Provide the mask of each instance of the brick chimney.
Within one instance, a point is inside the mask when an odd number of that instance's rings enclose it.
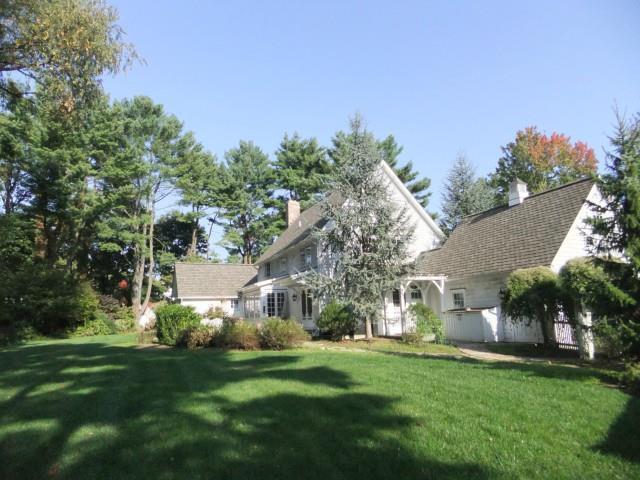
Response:
[[[521,204],[529,195],[526,183],[516,177],[509,185],[509,207]]]
[[[289,200],[287,203],[287,223],[289,227],[299,218],[300,214],[300,202],[293,200]]]

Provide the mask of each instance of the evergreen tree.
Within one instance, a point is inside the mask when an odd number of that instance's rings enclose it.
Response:
[[[241,141],[238,147],[226,152],[223,179],[223,185],[220,197],[224,230],[223,245],[231,256],[240,256],[245,264],[251,264],[271,242],[273,238],[281,232],[285,224],[275,209],[277,202],[273,197],[275,186],[275,173],[267,155],[258,147],[251,142]]]
[[[201,227],[199,223],[207,214],[208,210],[218,205],[222,186],[221,181],[221,169],[215,156],[204,150],[203,146],[195,140],[193,135],[190,131],[181,140],[179,145],[182,161],[177,164],[175,169],[176,185],[181,195],[180,203],[188,207],[190,211],[184,214],[184,220],[191,224],[191,237],[187,255],[196,256],[198,249],[198,232]]]
[[[427,208],[431,193],[428,190],[432,181],[426,177],[418,178],[418,172],[413,169],[413,165],[411,161],[403,166],[398,165],[399,157],[404,148],[398,145],[393,135],[389,135],[384,140],[376,141],[376,145],[383,160],[393,169],[396,174],[423,207]],[[347,133],[340,131],[335,134],[332,140],[332,147],[328,152],[334,164],[333,168],[339,168],[339,164],[345,156],[345,152],[352,133]]]
[[[387,183],[381,171],[382,156],[375,138],[363,128],[361,117],[357,116],[351,120],[351,130],[334,154],[337,161],[331,184],[332,197],[323,203],[324,214],[332,228],[319,230],[316,234],[324,250],[324,254],[335,260],[335,265],[326,267],[332,270],[314,274],[310,281],[320,296],[337,300],[350,306],[355,315],[365,323],[367,339],[372,337],[372,322],[382,306],[381,301],[384,295],[406,272],[407,247],[413,234],[413,228],[407,225],[407,214],[391,199]]]
[[[443,217],[440,222],[440,226],[446,234],[450,234],[463,217],[489,209],[494,206],[494,192],[484,179],[475,177],[475,170],[473,166],[464,155],[459,155],[456,159],[448,174],[442,196],[442,205]]]
[[[286,133],[276,153],[276,158],[274,165],[278,188],[284,190],[285,194],[281,200],[293,200],[300,201],[303,209],[315,200],[318,195],[324,191],[330,170],[330,165],[327,158],[326,150],[320,146],[315,138],[304,139],[295,133],[290,138]]]
[[[536,127],[529,127],[521,131],[517,132],[515,140],[502,148],[503,156],[499,159],[497,168],[494,173],[490,175],[490,184],[496,191],[496,198],[497,204],[506,204],[508,200],[509,185],[514,178],[518,178],[527,183],[530,192],[537,193],[595,173],[597,166],[597,161],[593,149],[583,142],[578,141],[572,144],[569,137],[555,132],[548,136],[538,131]]]
[[[640,113],[627,122],[619,116],[616,132],[610,139],[613,149],[607,153],[607,172],[598,179],[598,186],[603,198],[603,204],[595,204],[591,206],[598,215],[588,220],[593,228],[592,244],[596,262],[603,267],[613,285],[626,296],[626,301],[622,302],[618,311],[609,311],[610,320],[621,335],[625,337],[628,344],[632,345],[630,353],[640,357]],[[625,261],[620,261],[620,253]]]

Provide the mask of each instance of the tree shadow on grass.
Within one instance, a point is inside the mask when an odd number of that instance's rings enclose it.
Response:
[[[628,401],[624,411],[610,427],[604,442],[597,446],[595,450],[608,454],[612,454],[636,463],[640,463],[640,398],[636,397],[631,397]]]
[[[62,342],[58,344],[29,345],[0,352],[0,436],[0,479],[45,478],[319,478],[487,478],[496,474],[481,466],[463,463],[450,464],[425,457],[412,440],[412,419],[396,412],[394,397],[352,392],[357,383],[346,373],[325,366],[299,367],[300,356],[290,353],[243,355],[206,351],[146,350],[108,344]]]

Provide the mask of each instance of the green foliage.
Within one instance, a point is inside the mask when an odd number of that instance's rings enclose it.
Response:
[[[103,312],[98,312],[94,317],[89,319],[75,329],[73,333],[74,336],[81,336],[108,335],[118,333],[118,329],[115,323]]]
[[[315,138],[304,139],[295,133],[290,138],[286,133],[276,153],[276,160],[274,164],[276,178],[279,188],[286,192],[285,199],[291,199],[301,202],[303,209],[313,202],[316,196],[325,190],[331,168],[327,158],[326,150],[320,146]]]
[[[435,314],[431,308],[421,303],[415,303],[410,305],[409,310],[410,313],[415,319],[416,326],[411,330],[403,335],[403,341],[410,344],[417,345],[424,343],[426,337],[433,334],[435,343],[444,343],[445,339],[442,320]]]
[[[284,227],[283,219],[279,218],[274,208],[276,204],[273,198],[275,187],[275,172],[266,154],[258,147],[251,142],[241,141],[238,147],[227,151],[225,155],[226,164],[223,170],[223,188],[220,198],[219,207],[223,209],[224,225],[224,237],[222,243],[231,256],[241,256],[243,263],[252,263],[271,242],[274,236],[278,235]]]
[[[512,320],[530,322],[536,320],[541,323],[545,346],[554,344],[553,320],[557,315],[561,307],[562,294],[557,275],[547,267],[534,267],[513,271],[507,279],[507,284],[502,296],[502,303],[503,313],[510,316]]]
[[[213,307],[208,309],[207,311],[204,315],[205,318],[212,319],[216,319],[223,318],[225,315],[224,311],[222,308],[218,306],[219,307]]]
[[[224,317],[222,327],[216,339],[216,345],[234,349],[251,350],[258,349],[260,344],[257,325],[232,317]]]
[[[490,175],[490,184],[496,191],[496,203],[501,204],[506,204],[508,199],[509,185],[514,179],[518,178],[526,183],[530,192],[536,193],[556,187],[596,172],[597,162],[594,152],[586,143],[578,141],[572,144],[569,137],[554,132],[549,136],[538,131],[537,127],[528,127],[523,130],[517,132],[515,140],[502,147],[503,156],[498,160],[498,165],[494,173]]]
[[[367,338],[372,336],[372,320],[378,313],[383,295],[409,270],[406,262],[408,245],[413,235],[413,226],[408,223],[406,210],[391,199],[388,186],[382,171],[382,157],[374,137],[362,127],[362,118],[356,117],[351,122],[351,131],[338,150],[333,153],[336,166],[332,181],[332,197],[323,203],[323,212],[332,228],[317,230],[316,235],[325,249],[324,253],[336,259],[331,271],[315,273],[308,278],[319,298],[332,298],[351,306],[355,317],[364,321]]]
[[[28,263],[31,263],[35,244],[35,238],[33,225],[25,219],[15,214],[9,214],[5,215],[0,215],[0,274],[3,270],[14,271]]]
[[[442,196],[442,210],[443,216],[440,220],[440,226],[447,235],[455,228],[463,217],[487,210],[494,206],[494,191],[483,178],[476,178],[474,167],[464,155],[459,155],[448,173]]]
[[[338,341],[348,335],[353,337],[355,331],[360,323],[350,307],[333,300],[323,308],[317,321],[317,325],[320,330],[328,335],[334,340]]]
[[[623,371],[620,376],[620,382],[629,389],[629,390],[637,395],[640,395],[640,362],[633,363],[627,363]]]
[[[201,325],[188,327],[182,331],[175,345],[185,347],[190,350],[195,350],[201,348],[213,346],[215,339],[218,334],[218,330],[212,327]]]
[[[115,73],[128,66],[137,56],[131,44],[123,42],[124,31],[117,25],[118,15],[116,9],[100,1],[70,0],[4,0],[0,5],[0,16],[2,23],[0,30],[0,86],[4,87],[7,83],[1,74],[11,72],[23,75],[30,80],[48,84],[51,92],[66,110],[71,111],[80,102],[93,99],[100,89],[100,77],[106,73]]]
[[[183,331],[188,328],[200,325],[201,318],[192,308],[177,304],[170,304],[161,307],[155,310],[156,316],[156,329],[159,342],[168,345],[175,345]]]
[[[278,318],[270,318],[261,325],[259,331],[259,339],[260,345],[263,349],[278,350],[290,349],[301,345],[305,341],[309,340],[309,336],[304,330],[301,324],[293,320],[285,320]]]

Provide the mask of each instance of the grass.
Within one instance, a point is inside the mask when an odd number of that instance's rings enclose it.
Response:
[[[405,353],[445,354],[450,355],[460,355],[460,351],[453,345],[437,344],[428,342],[421,345],[414,345],[408,344],[396,339],[386,338],[375,338],[370,341],[362,339],[354,340],[356,341],[347,340],[339,342],[334,342],[326,340],[314,340],[313,345],[321,347],[334,347],[392,353],[392,352]]]
[[[553,365],[504,363],[311,349],[282,352],[232,352],[137,348],[134,335],[36,342],[0,350],[0,479],[57,478],[99,479],[248,478],[368,479],[477,478],[640,478],[640,399],[603,384],[598,371]]]
[[[485,345],[488,350],[494,353],[535,358],[555,358],[578,359],[578,352],[574,350],[550,349],[541,344],[519,343],[486,343]]]

